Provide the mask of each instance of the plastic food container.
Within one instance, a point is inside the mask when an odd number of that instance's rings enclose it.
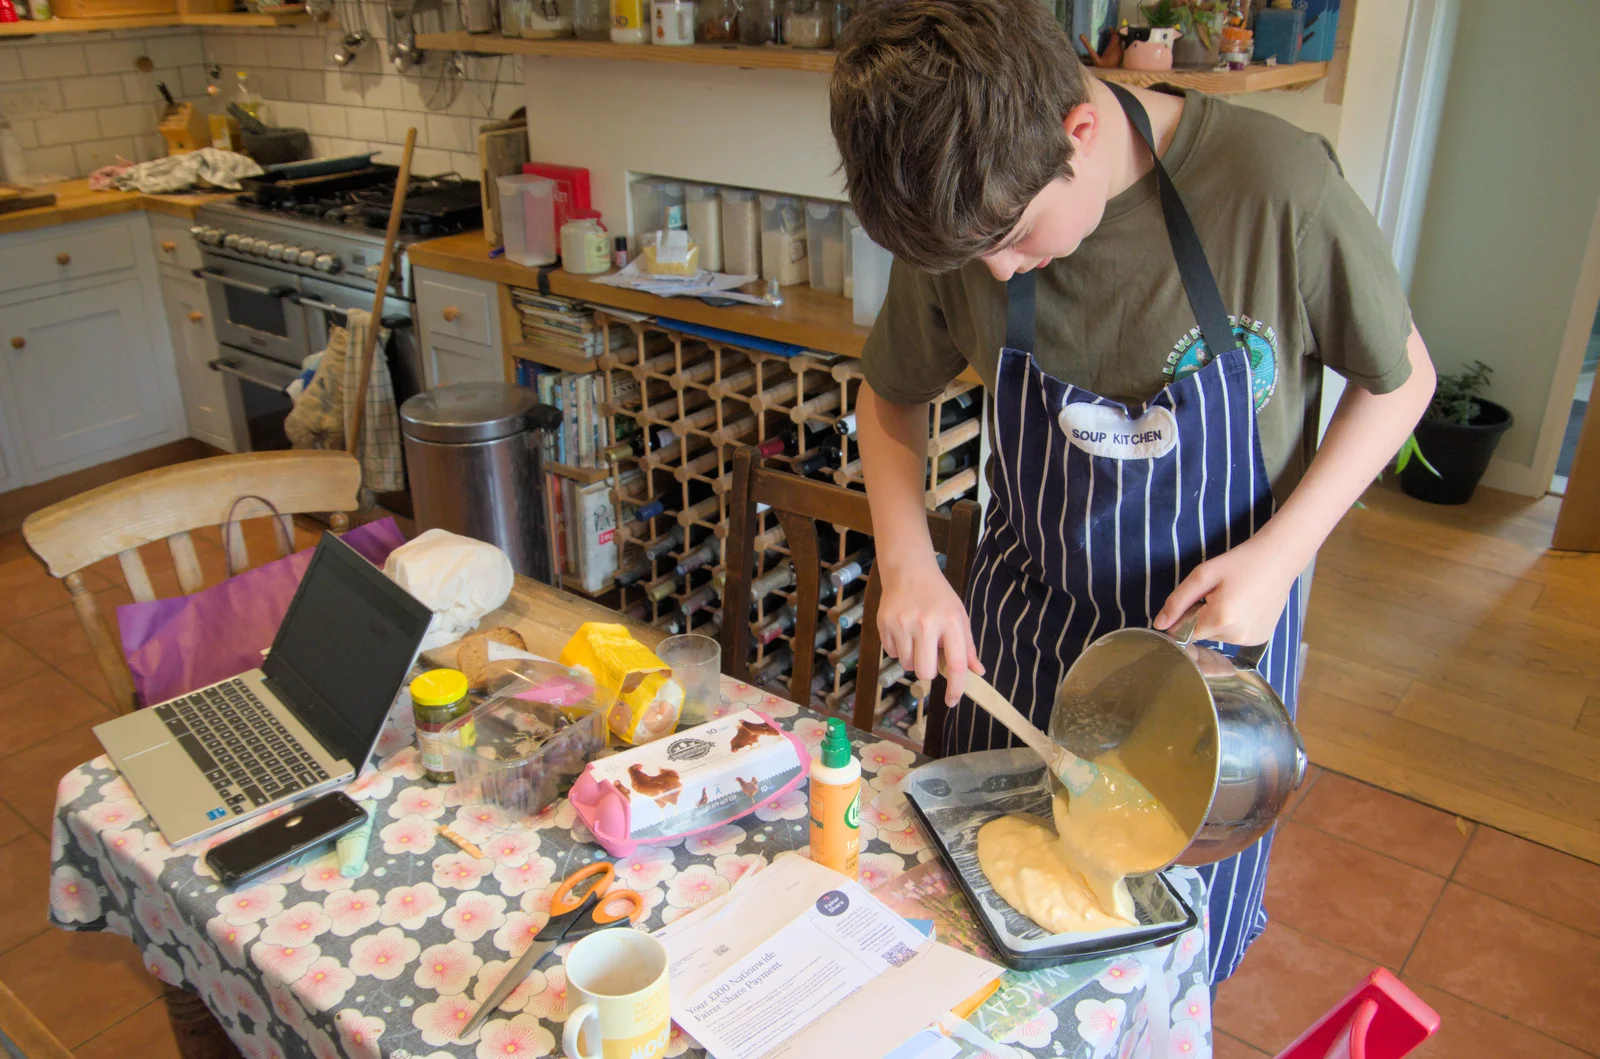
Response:
[[[842,211],[843,236],[842,243],[844,261],[843,268],[843,297],[852,298],[854,294],[853,273],[853,249],[854,233],[860,226],[854,210],[846,206]]]
[[[809,278],[805,221],[805,215],[798,201],[791,196],[760,196],[762,225],[762,276],[768,279],[776,278],[784,287],[806,283]]]
[[[636,238],[634,249],[642,249],[642,237],[666,227],[665,218],[665,187],[668,182],[648,177],[633,180],[629,188],[631,207],[631,232]]]
[[[607,272],[611,265],[610,238],[600,222],[600,214],[595,211],[584,211],[565,223],[561,230],[562,265],[565,272],[582,275],[592,275]]]
[[[497,177],[501,206],[506,259],[521,265],[534,267],[554,264],[558,257],[555,223],[555,181],[527,174],[515,174]]]
[[[691,184],[686,186],[686,204],[687,226],[691,240],[701,248],[700,266],[710,271],[721,272],[723,265],[721,206],[716,186]]]
[[[757,195],[754,191],[740,188],[723,188],[721,192],[722,206],[722,245],[723,271],[735,275],[759,276],[761,272],[761,240],[760,209]]]
[[[853,319],[858,326],[870,326],[875,320],[886,297],[893,257],[891,253],[874,243],[863,228],[857,228],[853,234],[852,260],[853,276]]]
[[[605,718],[615,702],[614,692],[597,685],[587,673],[544,660],[521,660],[496,664],[491,694],[468,714],[446,726],[442,734],[446,757],[464,800],[498,805],[515,817],[530,818],[559,797],[606,746]]]
[[[841,208],[836,204],[816,201],[808,203],[806,208],[807,218],[806,225],[810,267],[810,284],[812,288],[829,293],[842,294],[844,287],[844,252]]]

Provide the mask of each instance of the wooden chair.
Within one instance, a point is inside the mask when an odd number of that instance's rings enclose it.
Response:
[[[761,467],[756,449],[742,446],[734,455],[729,534],[726,539],[726,586],[721,637],[724,670],[731,676],[748,681],[752,632],[746,619],[757,557],[754,553],[757,503],[769,505],[783,529],[796,574],[793,666],[789,692],[791,700],[807,705],[810,700],[821,576],[816,520],[871,535],[874,529],[865,493]],[[958,593],[964,594],[979,540],[979,506],[970,501],[960,501],[948,516],[929,511],[927,521],[935,551],[946,555],[945,577]],[[879,570],[875,563],[866,584],[860,628],[861,646],[856,681],[858,690],[852,720],[856,727],[870,732],[874,726],[881,643],[875,616],[883,593]],[[933,757],[942,756],[945,715],[944,679],[934,681],[926,698],[924,752]]]
[[[137,548],[156,541],[166,540],[181,591],[187,595],[204,587],[204,578],[190,530],[224,525],[224,543],[234,570],[250,566],[242,526],[228,517],[237,500],[254,497],[270,501],[280,515],[275,524],[279,558],[294,549],[294,513],[331,513],[334,532],[348,528],[347,512],[356,510],[361,473],[358,461],[347,453],[332,451],[288,451],[221,456],[151,470],[102,486],[31,514],[21,529],[28,546],[43,560],[52,575],[64,580],[119,713],[132,712],[139,704],[115,628],[100,611],[81,574],[86,567],[115,554],[135,601],[147,602],[158,598]],[[270,514],[259,501],[246,499],[234,513],[234,519]]]

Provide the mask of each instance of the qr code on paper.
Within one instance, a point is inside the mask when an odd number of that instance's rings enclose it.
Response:
[[[883,954],[883,959],[892,966],[897,967],[903,966],[912,960],[916,955],[916,951],[901,943],[897,942]]]
[[[719,957],[726,954],[729,950],[729,945],[724,944],[720,945],[713,949],[713,955]]]

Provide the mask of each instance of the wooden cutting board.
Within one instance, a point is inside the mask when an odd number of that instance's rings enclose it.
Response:
[[[480,190],[482,198],[484,232],[486,240],[495,248],[504,244],[496,177],[521,173],[523,164],[529,161],[528,133],[526,125],[521,119],[485,126],[478,139],[481,172],[480,177]]]
[[[57,202],[57,197],[54,192],[42,191],[19,185],[0,182],[0,214],[53,205]]]

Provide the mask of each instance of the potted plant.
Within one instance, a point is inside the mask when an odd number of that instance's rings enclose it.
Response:
[[[1139,8],[1146,25],[1137,27],[1122,27],[1119,31],[1126,44],[1122,64],[1124,69],[1147,71],[1171,70],[1173,63],[1173,46],[1181,34],[1178,0],[1148,0]]]
[[[1493,369],[1477,360],[1456,373],[1439,375],[1433,398],[1417,426],[1411,446],[1427,452],[1427,460],[1409,460],[1398,468],[1401,487],[1410,496],[1436,504],[1463,504],[1470,500],[1504,432],[1511,427],[1514,418],[1508,409],[1483,397]]]
[[[1182,68],[1213,69],[1220,64],[1221,31],[1227,17],[1227,6],[1225,0],[1178,0],[1176,9],[1182,35],[1173,47],[1175,65]]]

